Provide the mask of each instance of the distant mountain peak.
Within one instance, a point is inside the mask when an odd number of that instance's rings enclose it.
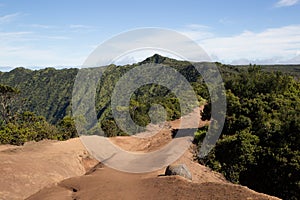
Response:
[[[154,54],[153,56],[146,58],[143,62],[142,60],[141,64],[150,63],[160,64],[164,62],[167,58],[167,57],[162,56],[158,54]]]

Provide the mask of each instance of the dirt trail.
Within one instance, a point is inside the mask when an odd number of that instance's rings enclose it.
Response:
[[[147,127],[145,132],[132,136],[120,136],[109,138],[111,142],[115,144],[125,150],[135,152],[145,152],[143,153],[151,152],[157,150],[161,148],[167,144],[172,141],[172,130],[181,129],[188,129],[201,127],[209,123],[206,121],[200,121],[200,112],[203,107],[194,109],[192,113],[181,118],[173,121],[167,122],[164,124],[155,125],[151,124]]]
[[[104,166],[96,169],[91,173],[87,175],[68,179],[61,182],[54,186],[46,188],[27,199],[30,200],[38,200],[42,199],[55,200],[72,200],[76,199],[93,200],[99,200],[103,199],[108,200],[115,200],[119,199],[126,200],[179,200],[183,199],[192,200],[209,200],[213,199],[226,200],[255,200],[278,199],[266,195],[257,193],[245,187],[221,181],[204,182],[200,183],[189,181],[178,176],[174,176],[170,177],[160,176],[158,172],[145,174],[131,174],[118,171],[112,169]]]
[[[23,199],[26,197],[31,200],[38,200],[42,199],[57,200],[91,199],[92,200],[103,199],[107,200],[112,199],[173,199],[226,199],[230,200],[251,199],[277,199],[277,198],[258,193],[245,187],[229,183],[221,174],[212,171],[208,168],[199,164],[194,161],[193,147],[187,150],[175,163],[182,163],[186,164],[192,174],[192,182],[177,176],[167,177],[163,176],[165,168],[149,173],[145,173],[135,174],[118,171],[97,163],[96,161],[90,158],[85,149],[78,138],[63,142],[45,141],[37,143],[31,143],[23,147],[5,146],[0,146],[0,175],[1,179],[0,186],[0,199]],[[116,137],[110,139],[113,143],[128,151],[147,152],[155,151],[168,143],[172,140],[171,134],[173,128],[178,129],[181,120],[176,120],[165,125],[150,126],[148,131],[137,136],[125,137]],[[189,120],[180,128],[191,127]],[[199,116],[199,110],[195,110],[191,115]],[[201,122],[194,127],[201,126],[208,122]],[[157,129],[161,129],[156,135]]]
[[[0,200],[15,199],[23,199],[36,192],[46,186],[71,177],[82,175],[91,167],[97,163],[92,160],[78,138],[63,142],[51,141],[42,141],[37,143],[31,142],[21,147],[9,145],[1,146],[0,153]]]

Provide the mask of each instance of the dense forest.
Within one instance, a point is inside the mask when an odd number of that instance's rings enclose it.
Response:
[[[223,79],[226,90],[227,110],[225,123],[222,134],[215,147],[205,158],[199,158],[199,162],[208,166],[214,170],[221,172],[228,180],[245,185],[255,190],[280,197],[284,199],[300,199],[300,134],[300,87],[299,76],[300,66],[296,65],[290,66],[233,66],[216,63]],[[30,140],[40,140],[45,138],[63,140],[76,136],[71,107],[72,90],[78,69],[68,69],[58,70],[50,68],[34,71],[22,68],[17,68],[9,72],[0,73],[0,101],[1,105],[0,128],[0,143],[5,144],[9,143],[19,145]],[[97,113],[98,124],[89,126],[89,134],[93,134],[96,126],[100,126],[107,136],[126,135],[117,125],[113,117],[111,107],[111,96],[115,86],[120,78],[128,71],[146,63],[156,63],[171,67],[180,72],[193,88],[196,93],[199,104],[205,104],[203,119],[210,119],[210,105],[211,100],[204,80],[191,63],[154,55],[140,63],[122,66],[110,65],[106,69],[97,88],[97,93],[95,105]],[[147,125],[151,120],[148,114],[152,104],[159,104],[165,108],[168,120],[175,119],[188,112],[181,113],[180,104],[177,97],[169,88],[155,84],[148,84],[137,89],[131,97],[129,108],[130,114],[136,124],[143,126]],[[198,130],[195,134],[195,143],[200,147],[206,132],[207,126]],[[203,63],[202,66],[209,66],[209,63]]]
[[[252,66],[242,69],[238,69],[238,73],[232,74],[224,78],[226,90],[227,102],[227,111],[225,124],[221,137],[218,141],[214,149],[204,158],[199,159],[200,163],[207,165],[213,169],[222,173],[230,182],[240,183],[258,191],[274,195],[286,199],[300,199],[300,153],[299,149],[300,141],[300,83],[291,76],[286,75],[281,72],[266,72],[262,71],[261,67]],[[196,142],[201,146],[201,139],[206,130],[200,130],[198,134],[198,138]],[[207,113],[203,116],[210,116]],[[208,108],[205,112],[209,112]]]
[[[55,124],[65,116],[71,115],[71,109],[70,105],[73,86],[74,80],[79,69],[67,69],[57,70],[53,68],[49,68],[38,70],[33,71],[28,69],[22,68],[17,68],[9,72],[0,73],[0,83],[15,88],[19,90],[19,96],[17,97],[27,101],[23,103],[23,109],[33,112],[38,115],[44,116],[49,123]],[[18,107],[20,105],[15,105]]]

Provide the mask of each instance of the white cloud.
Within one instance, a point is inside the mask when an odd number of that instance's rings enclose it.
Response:
[[[69,26],[69,28],[74,29],[88,29],[93,28],[91,26],[79,24],[73,24]]]
[[[205,39],[214,37],[214,35],[211,31],[211,28],[208,26],[197,24],[189,24],[191,25],[187,25],[183,30],[179,30],[179,32],[196,41],[197,41]]]
[[[278,7],[287,7],[292,6],[298,3],[299,0],[280,0],[273,6]]]
[[[193,30],[200,30],[198,29],[202,30],[206,30],[211,28],[210,27],[205,25],[199,24],[189,24],[185,27]]]
[[[10,71],[14,69],[13,67],[5,66],[0,66],[0,72],[5,72]]]
[[[12,14],[11,14],[0,16],[0,24],[9,23],[14,20],[19,16],[20,16],[20,13],[14,13]]]
[[[199,44],[202,45],[209,55],[213,55],[219,59],[218,61],[229,63],[236,62],[241,63],[242,61],[247,62],[245,61],[260,63],[279,63],[284,60],[288,60],[296,55],[300,48],[300,25],[293,25],[277,28],[267,29],[261,32],[245,31],[239,34],[233,36],[227,37],[219,37],[217,36],[199,41]]]
[[[210,60],[208,56],[195,42],[183,35],[171,30],[166,29],[154,28],[145,28],[141,29],[137,29],[130,31],[122,33],[119,35],[117,35],[111,39],[106,41],[98,48],[93,52],[84,64],[84,67],[99,66],[104,66],[111,63],[111,61],[125,52],[135,52],[134,57],[135,60],[145,59],[145,55],[151,56],[155,53],[161,54],[165,56],[170,56],[180,58],[181,60],[198,61],[208,61]],[[150,55],[148,54],[150,51]]]
[[[54,36],[40,35],[33,32],[27,32],[0,32],[0,66],[6,66],[5,68],[1,68],[0,70],[6,70],[12,67],[25,66],[23,67],[32,66],[59,66],[63,65],[70,66],[78,66],[82,64],[86,56],[80,54],[79,51],[72,51],[68,49],[61,48],[55,45],[54,46],[48,45],[39,46],[39,41],[62,40],[69,39],[68,37],[60,36]]]
[[[71,38],[70,37],[57,35],[53,36],[49,36],[45,35],[47,36],[39,36],[37,37],[43,39],[58,40],[70,40]]]
[[[193,24],[185,27],[185,29],[178,30],[179,32],[185,34],[199,44],[210,56],[212,60],[230,64],[247,64],[251,63],[260,64],[293,63],[299,61],[298,57],[294,58],[300,48],[300,25],[293,25],[275,28],[266,29],[260,32],[244,31],[236,35],[225,37],[219,36],[212,32],[211,28],[205,26]],[[133,35],[138,40],[136,41],[132,38],[122,38],[113,44],[112,43],[104,49],[107,51],[102,54],[109,52],[117,51],[120,46],[130,49],[134,44],[127,42],[132,40],[140,44],[142,43],[146,46],[150,44],[154,47],[159,47],[164,48],[164,45],[171,47],[175,50],[179,45],[181,49],[189,49],[188,51],[175,52],[183,54],[173,54],[179,57],[188,54],[188,60],[197,61],[203,61],[203,58],[198,55],[199,49],[190,50],[187,45],[184,40],[180,41],[178,40],[180,39],[166,33],[154,33],[149,36],[147,30],[140,35]],[[139,49],[132,54],[126,55],[118,60],[116,63],[120,64],[130,63],[134,61],[140,61],[148,56],[158,53],[167,56],[165,52],[158,52],[159,48],[154,48],[147,51],[144,49]],[[97,59],[100,59],[98,55],[103,55],[99,52],[93,61],[95,64]],[[168,53],[172,55],[172,51]],[[153,44],[154,40],[157,43]],[[101,60],[103,64],[105,62]]]
[[[97,27],[81,24],[72,24],[68,26],[69,30],[70,31],[74,33],[79,32],[85,32],[85,33],[94,31],[98,28]]]
[[[32,24],[28,25],[22,25],[24,26],[33,28],[37,28],[48,29],[55,28],[55,26],[48,25],[42,24]]]
[[[222,18],[219,20],[219,24],[220,23],[224,25],[229,25],[234,23],[234,21],[225,17],[226,18]]]
[[[17,67],[21,66],[26,67],[31,66],[29,67],[36,66],[47,67],[51,66],[55,67],[56,66],[80,66],[84,60],[84,56],[77,55],[76,52],[69,53],[68,56],[62,49],[62,51],[55,49],[42,49],[24,45],[25,46],[15,46],[15,47],[0,45],[0,57],[2,58],[0,61],[0,66]]]
[[[28,40],[30,35],[32,34],[32,32],[26,31],[21,31],[19,32],[0,32],[0,45],[4,43],[18,42],[21,41]]]
[[[48,35],[38,34],[34,32],[26,31],[21,31],[19,32],[0,32],[0,45],[3,44],[8,44],[13,47],[15,43],[16,44],[23,42],[31,42],[33,45],[33,41],[37,41],[41,40],[45,41],[46,40],[67,40],[71,39],[70,37],[59,35]]]
[[[225,63],[240,64],[247,64],[251,63],[262,64],[289,63],[300,63],[299,54],[300,56],[300,25],[293,25],[275,28],[266,29],[260,32],[255,32],[246,30],[235,35],[225,37],[217,35],[210,27],[195,24],[191,24],[178,31],[186,35],[198,43],[210,56],[212,60]],[[77,66],[83,63],[86,57],[91,50],[91,47],[75,48],[69,47],[72,38],[66,37],[69,35],[45,35],[34,32],[23,31],[21,32],[0,32],[0,66],[27,66],[38,65],[42,66],[75,65]],[[140,43],[150,46],[163,48],[164,45],[182,50],[181,54],[189,53],[187,60],[200,61],[197,49],[186,51],[182,48],[177,48],[182,46],[187,48],[184,40],[178,45],[178,38],[165,34],[159,32],[149,35],[147,31],[141,32],[138,39],[135,34],[131,40],[137,39],[136,43]],[[168,56],[176,55],[180,57],[181,55],[174,54],[162,51],[158,52],[157,49],[148,49],[149,51],[141,50],[137,49],[137,51],[124,55],[115,61],[124,64],[127,62],[140,61],[146,57],[157,53]],[[128,44],[128,40],[121,38],[119,40],[107,47],[108,50],[112,48],[117,50],[121,46],[126,46],[130,49],[133,44]],[[153,45],[153,37],[158,41]],[[61,40],[58,44],[52,40]],[[80,28],[78,24],[73,29]],[[62,40],[67,40],[64,44]],[[40,41],[46,42],[46,45]]]
[[[281,61],[280,63],[289,64],[299,64],[300,62],[300,55],[298,55],[290,59]]]

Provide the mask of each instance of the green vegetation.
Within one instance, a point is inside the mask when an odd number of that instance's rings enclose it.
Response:
[[[72,138],[78,136],[74,125],[74,121],[69,118],[65,118],[60,122],[58,126],[55,126],[47,122],[43,116],[37,116],[33,113],[28,111],[21,114],[18,114],[14,120],[2,126],[0,130],[0,144],[5,144],[22,145],[26,142],[31,141],[39,141],[45,139],[64,140]]]
[[[289,75],[294,77],[298,80],[300,80],[300,65],[289,65],[285,64],[283,65],[277,64],[275,65],[261,65],[261,70],[267,72],[276,72],[280,71],[281,72]],[[243,66],[238,66],[238,68],[248,68],[248,66],[242,65]]]
[[[18,114],[28,111],[33,113],[37,116],[43,116],[45,121],[54,126],[59,126],[61,121],[66,117],[71,116],[71,99],[74,82],[79,69],[69,69],[57,70],[50,68],[34,71],[22,68],[17,68],[9,72],[0,74],[0,83],[16,88],[19,92],[18,99],[22,99],[22,103],[16,103],[12,102],[8,105],[13,109],[18,109]],[[189,62],[184,62],[178,61],[156,55],[140,63],[131,65],[121,66],[111,65],[107,67],[98,85],[95,105],[97,113],[98,123],[87,125],[88,134],[95,134],[97,131],[97,127],[101,127],[107,136],[126,135],[117,125],[112,115],[111,105],[111,96],[116,84],[121,77],[130,70],[140,65],[150,63],[160,63],[166,66],[169,66],[179,71],[187,80],[191,82],[195,89],[198,88],[197,93],[197,97],[202,103],[205,100],[201,98],[202,88],[206,88],[201,78],[199,80],[199,74]],[[129,111],[135,123],[143,127],[150,123],[150,117],[148,113],[152,106],[156,104],[160,105],[166,109],[167,119],[170,120],[179,118],[181,114],[179,102],[174,93],[166,87],[155,84],[149,84],[141,87],[136,90],[131,98],[129,106]],[[49,130],[49,135],[44,138],[65,139],[69,138],[69,136],[52,136]],[[32,140],[39,140],[38,138],[32,137],[27,137],[18,143],[10,142],[14,144],[22,144],[22,141]],[[88,121],[84,112],[81,116],[77,116],[83,121]],[[167,73],[160,72],[157,76],[167,76]],[[77,134],[69,133],[70,137],[74,137]],[[84,96],[86,91],[76,91],[81,92]],[[190,110],[183,110],[184,114]],[[58,131],[63,131],[63,129],[58,128]],[[133,130],[137,132],[143,129]],[[174,88],[179,85],[174,84]],[[186,102],[190,104],[196,102]],[[91,77],[95,74],[91,73]]]
[[[227,101],[227,109],[225,125],[222,134],[215,147],[205,158],[199,159],[200,162],[223,174],[228,180],[245,185],[255,190],[287,199],[300,199],[300,134],[300,99],[299,66],[233,66],[216,63],[222,75],[225,84]],[[72,90],[78,69],[69,69],[57,70],[50,68],[34,71],[18,68],[10,72],[0,73],[0,144],[15,144],[20,145],[27,141],[34,140],[38,141],[46,138],[50,139],[65,140],[76,136],[77,134],[71,111]],[[123,75],[141,64],[156,63],[171,67],[181,73],[193,88],[200,103],[207,103],[202,114],[203,119],[210,119],[210,103],[209,94],[203,79],[191,63],[155,55],[138,64],[122,66],[111,65],[107,67],[98,85],[95,104],[98,123],[88,125],[88,134],[95,134],[100,126],[107,136],[126,135],[117,125],[112,114],[111,99],[115,86]],[[166,116],[168,120],[176,119],[190,110],[183,110],[182,114],[180,104],[173,90],[157,84],[146,84],[136,90],[131,97],[129,106],[117,108],[121,111],[128,110],[135,123],[143,127],[150,122],[153,105],[161,105],[166,111]],[[208,127],[202,127],[195,135],[195,143],[200,146]],[[88,114],[84,113],[79,118],[83,121],[87,121]],[[203,69],[209,70],[210,63],[202,63]],[[167,72],[162,72],[156,76],[162,75],[167,77]],[[155,117],[154,124],[162,120]],[[192,100],[186,103],[193,104]],[[79,90],[77,92],[86,93]],[[162,112],[155,108],[157,112]]]
[[[265,72],[261,70],[261,67],[251,66],[247,68],[239,69],[239,73],[233,73],[225,78],[225,85],[227,92],[227,111],[225,125],[221,136],[212,152],[206,157],[199,160],[213,169],[222,173],[228,180],[245,185],[257,191],[277,196],[286,199],[299,199],[300,183],[300,153],[299,149],[300,141],[300,84],[292,77],[279,72]],[[200,146],[202,140],[198,140]]]
[[[49,123],[55,124],[65,116],[67,115],[71,115],[71,109],[70,104],[74,80],[77,73],[79,69],[69,69],[57,70],[53,68],[48,68],[41,70],[32,71],[27,69],[21,68],[17,68],[12,71],[0,74],[0,83],[15,88],[20,91],[19,97],[22,101],[26,100],[25,106],[23,103],[23,110],[27,110],[35,113],[38,115],[44,116]],[[12,104],[14,108],[20,108],[20,103],[16,104],[18,105]]]
[[[159,62],[158,64],[162,64],[183,72],[182,75],[196,86],[200,85],[204,88],[202,81],[202,79],[197,80],[199,74],[191,64],[187,62],[181,62],[171,59],[159,56],[160,55],[154,55],[153,57],[149,58],[142,62],[137,64],[124,66],[118,66],[112,65],[107,68],[102,76],[101,81],[97,89],[96,104],[96,108],[101,126],[101,127],[105,132],[107,136],[125,135],[125,133],[117,126],[112,114],[111,105],[111,96],[119,79],[126,73],[138,66],[146,63]],[[118,108],[125,111],[128,109],[133,121],[137,124],[143,127],[150,123],[150,117],[148,113],[152,106],[156,104],[160,105],[165,108],[167,116],[167,120],[171,120],[179,118],[182,114],[178,99],[173,92],[176,91],[176,88],[180,88],[180,84],[177,80],[172,87],[173,91],[164,86],[156,84],[146,84],[135,90],[130,99],[129,108]],[[168,73],[164,71],[159,71],[159,73],[154,76],[160,80],[159,77],[164,77],[164,81],[173,83],[169,80]],[[197,97],[199,101],[203,103],[204,99],[201,98],[200,89]],[[187,101],[187,105],[195,105],[195,102]],[[130,130],[134,132],[140,132],[142,129]],[[153,73],[150,77],[143,77],[144,79],[151,78],[153,79]],[[189,112],[189,110],[182,110],[183,114]],[[133,84],[136,84],[135,80],[131,80]],[[119,97],[123,97],[121,90]],[[185,95],[191,95],[184,91]],[[131,83],[127,82],[129,88]],[[198,80],[202,84],[197,84]],[[187,100],[192,99],[187,96]]]
[[[2,125],[10,121],[12,116],[11,114],[12,110],[11,106],[15,100],[15,96],[17,96],[19,92],[18,90],[9,86],[0,84],[0,111],[1,115],[0,120],[0,125]]]
[[[11,105],[17,106],[19,92],[18,90],[9,86],[0,84],[0,103],[1,107],[0,128],[0,144],[8,144],[21,145],[28,141],[33,141],[31,140],[39,141],[45,139],[50,139],[63,140],[71,138],[76,136],[76,131],[75,127],[74,122],[70,117],[65,117],[58,123],[58,127],[48,123],[45,118],[41,116],[37,116],[33,113],[28,111],[19,111],[22,109],[15,109]]]

